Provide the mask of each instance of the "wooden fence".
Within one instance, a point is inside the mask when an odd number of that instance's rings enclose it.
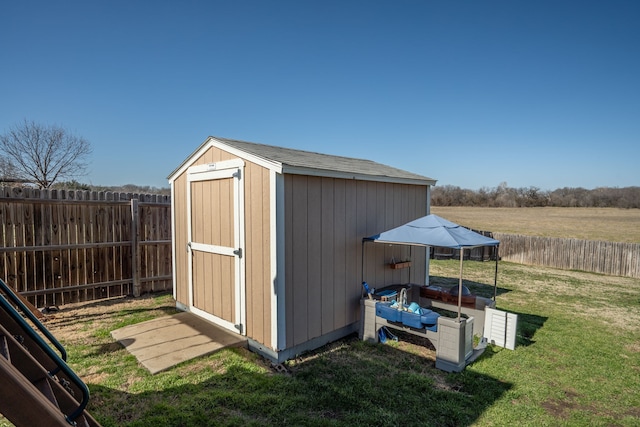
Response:
[[[484,261],[495,260],[498,252],[496,246],[483,246],[481,247],[475,247],[470,249],[466,249],[463,254],[463,259],[467,260]],[[430,257],[436,259],[448,259],[450,258],[459,259],[460,255],[460,250],[451,248],[439,247],[432,247],[431,250]],[[470,230],[491,238],[495,238],[493,233],[489,231],[484,231],[472,229]]]
[[[38,307],[49,306],[116,296],[168,290],[172,288],[171,209],[170,198],[166,196],[103,192],[41,190],[13,187],[0,187],[0,278]],[[481,232],[500,241],[499,254],[501,259],[518,263],[548,266],[563,269],[571,269],[638,278],[640,274],[640,244],[634,244]],[[486,260],[495,259],[494,247],[473,249],[464,255],[466,259]],[[433,248],[433,257],[458,257],[457,251],[444,248]]]
[[[547,266],[562,269],[580,270],[618,276],[640,278],[640,244],[582,240],[576,239],[541,237],[497,233],[493,233],[494,238],[500,241],[499,254],[501,259],[512,262],[525,264]]]
[[[640,278],[640,244],[582,240],[578,239],[540,237],[473,230],[483,235],[497,239],[500,243],[497,253],[501,260],[524,264],[545,266],[563,269],[579,270],[610,275]],[[483,261],[495,260],[496,252],[496,247],[478,247],[464,252],[464,259]],[[433,247],[431,255],[435,259],[459,258],[459,250],[448,248]]]
[[[46,190],[1,187],[0,192],[0,278],[38,307],[50,306],[109,297],[172,289],[170,198],[166,196],[103,192]]]

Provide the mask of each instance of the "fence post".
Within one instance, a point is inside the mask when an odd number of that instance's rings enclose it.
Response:
[[[138,297],[141,295],[140,276],[138,257],[138,250],[139,234],[138,230],[139,218],[139,213],[138,200],[131,198],[131,241],[132,271],[133,293],[134,297]]]

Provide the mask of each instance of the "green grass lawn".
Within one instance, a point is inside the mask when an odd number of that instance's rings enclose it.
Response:
[[[489,346],[481,358],[459,373],[446,373],[434,368],[435,352],[411,336],[401,336],[400,343],[368,344],[352,336],[285,363],[289,373],[277,373],[267,361],[243,349],[225,350],[152,376],[108,334],[124,325],[175,312],[168,294],[113,302],[95,316],[78,310],[76,315],[50,321],[50,328],[68,349],[70,364],[88,384],[92,394],[88,410],[105,426],[342,426],[346,425],[379,426],[636,426],[640,425],[640,280],[501,263],[498,279],[498,308],[519,314],[518,345],[514,351]],[[465,262],[465,284],[479,294],[493,295],[493,263]],[[434,282],[448,283],[458,277],[458,261],[432,261],[431,272]]]

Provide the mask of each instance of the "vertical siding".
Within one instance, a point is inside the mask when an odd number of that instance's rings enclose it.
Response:
[[[267,346],[271,346],[271,295],[273,283],[271,283],[270,234],[270,171],[252,163],[246,163],[245,172],[245,256],[246,277],[247,335],[253,339]]]
[[[344,263],[344,271],[342,275],[338,277],[343,279],[333,286],[342,286],[341,311],[340,316],[336,316],[336,325],[345,324],[350,324],[357,320],[358,310],[353,310],[353,304],[349,301],[355,293],[357,299],[359,297],[362,270],[362,235],[366,234],[366,230],[359,230],[358,213],[363,205],[357,205],[357,187],[354,182],[345,181],[344,213],[345,219],[342,241],[336,240],[343,249],[342,253],[338,252],[340,258]]]
[[[245,260],[247,331],[249,337],[267,346],[271,346],[271,327],[270,296],[271,292],[269,246],[270,239],[269,194],[269,173],[267,169],[246,161],[243,183],[245,187]],[[186,196],[186,171],[174,179],[174,216],[175,238],[174,243],[176,250],[175,273],[176,300],[188,306],[188,267],[190,260],[186,253],[187,235],[187,214],[188,210]],[[238,157],[215,147],[211,147],[190,163],[191,166],[233,159]],[[211,210],[215,208],[219,194],[209,194]]]
[[[295,259],[294,255],[295,251],[293,242],[300,239],[298,234],[294,235],[294,223],[293,219],[295,202],[293,197],[294,191],[294,187],[291,183],[291,179],[285,176],[284,190],[285,208],[285,226],[285,264],[285,312],[286,346],[290,347],[295,339],[294,327],[295,323],[293,316],[296,312],[296,302],[294,299],[294,269],[290,268]],[[301,214],[297,208],[296,210],[297,215]],[[297,316],[302,318],[301,313]],[[303,340],[303,338],[298,339]]]
[[[335,206],[342,207],[345,205],[340,201],[336,202],[336,198],[344,200],[344,187],[336,184],[335,180],[322,180],[320,184],[321,189],[320,200],[323,204],[323,209],[327,212],[331,212],[334,214],[322,215],[320,219],[320,226],[321,230],[336,230],[340,229],[342,232],[329,233],[323,232],[319,243],[321,252],[319,259],[320,296],[321,302],[317,307],[322,307],[333,304],[335,300],[335,286],[336,260],[332,249],[338,234],[344,235],[344,209],[335,209]],[[334,315],[321,316],[321,322],[317,323],[321,329],[320,333],[325,334],[333,329],[335,314]]]
[[[351,231],[346,208],[349,195],[348,189],[354,187],[343,180],[324,180],[326,189],[323,199],[327,201],[326,210],[332,209],[332,214],[323,215],[328,219],[323,228],[323,258],[327,258],[325,262],[326,267],[323,271],[323,278],[325,278],[326,298],[323,298],[323,308],[333,305],[334,309],[332,315],[323,316],[323,333],[327,333],[334,329],[336,324],[347,324],[347,290],[345,286],[348,274],[349,258],[355,263],[357,253],[350,254],[346,249],[347,243],[350,239],[350,233],[355,233],[355,227]],[[332,229],[334,232],[325,232]],[[355,195],[354,191],[350,192]]]
[[[302,176],[296,181],[297,185],[292,185],[291,203],[294,210],[291,217],[292,229],[291,236],[292,257],[285,261],[285,268],[292,271],[292,280],[285,285],[293,291],[293,298],[289,301],[293,314],[286,319],[293,319],[293,339],[295,343],[306,342],[310,336],[308,329],[309,324],[307,307],[309,290],[307,274],[309,259],[314,257],[308,255],[308,233],[316,231],[308,229],[308,202],[307,198],[309,194],[307,187],[308,177]]]
[[[322,293],[324,286],[322,275],[322,217],[326,211],[324,209],[322,195],[322,178],[316,177],[308,177],[307,180],[307,227],[308,231],[307,236],[306,252],[312,256],[307,257],[307,299],[306,303],[307,311],[306,316],[311,319],[319,319],[315,322],[309,322],[307,330],[308,334],[313,337],[321,336],[322,332]]]
[[[188,264],[189,258],[186,250],[187,240],[187,234],[186,173],[174,180],[173,185],[174,190],[172,196],[173,210],[172,214],[174,230],[174,287],[175,297],[178,302],[184,305],[188,305]]]
[[[294,346],[354,323],[359,320],[359,301],[361,294],[362,270],[362,238],[402,224],[426,214],[426,187],[397,184],[290,175],[285,175],[285,272],[287,291],[286,305],[287,333],[287,347]],[[367,244],[364,276],[375,286],[396,283],[406,283],[422,276],[421,283],[424,278],[424,249]],[[415,268],[404,270],[392,270],[386,266],[391,256],[408,258],[410,251],[412,257],[423,256]]]

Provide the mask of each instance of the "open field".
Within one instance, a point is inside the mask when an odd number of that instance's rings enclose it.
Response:
[[[109,333],[125,325],[175,313],[171,295],[147,295],[138,299],[122,298],[63,306],[46,324],[68,349],[70,364],[88,384],[92,394],[88,410],[105,426],[349,426],[353,425],[380,426],[640,426],[640,280],[526,266],[501,262],[498,281],[497,307],[519,314],[518,345],[514,351],[489,346],[483,356],[460,373],[450,374],[435,369],[435,351],[424,341],[408,335],[387,344],[368,344],[352,336],[285,363],[287,373],[273,369],[267,361],[243,349],[225,350],[214,355],[186,362],[168,371],[151,376]],[[465,262],[465,284],[478,294],[492,296],[494,263]],[[431,261],[432,282],[457,283],[458,261]]]
[[[640,243],[640,209],[592,208],[495,208],[473,207],[442,207],[432,206],[431,212],[449,220],[474,229],[488,231],[548,237],[572,238],[588,240],[597,240],[628,243]]]

